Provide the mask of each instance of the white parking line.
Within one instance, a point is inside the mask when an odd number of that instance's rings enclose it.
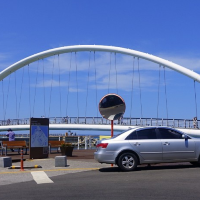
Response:
[[[52,183],[54,182],[47,176],[47,174],[43,171],[34,171],[36,172],[31,172],[32,175],[34,180],[35,180],[37,184]]]

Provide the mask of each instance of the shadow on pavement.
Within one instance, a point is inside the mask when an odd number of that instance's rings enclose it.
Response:
[[[193,165],[189,163],[185,163],[181,164],[181,163],[176,164],[172,163],[167,163],[167,164],[151,165],[139,165],[136,169],[135,171],[142,171],[159,170],[176,169],[198,168],[198,166]],[[102,168],[98,170],[101,172],[124,172],[121,169],[116,166],[112,167]]]
[[[108,167],[106,168],[102,168],[98,170],[101,172],[123,172],[119,169],[121,168],[115,167]]]

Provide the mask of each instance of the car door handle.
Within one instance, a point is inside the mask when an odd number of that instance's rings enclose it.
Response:
[[[139,146],[141,144],[138,143],[134,143],[135,146]]]
[[[170,143],[166,142],[162,144],[165,145],[167,146],[171,144]]]

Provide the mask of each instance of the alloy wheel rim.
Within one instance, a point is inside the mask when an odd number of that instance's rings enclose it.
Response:
[[[126,168],[131,169],[129,168],[133,168],[135,161],[134,163],[134,158],[131,156],[125,156],[122,160],[122,165]]]

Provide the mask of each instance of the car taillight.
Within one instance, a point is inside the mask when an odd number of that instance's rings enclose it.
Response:
[[[107,148],[108,144],[109,143],[99,143],[101,144],[97,144],[96,147],[99,148],[99,147],[103,148]]]

